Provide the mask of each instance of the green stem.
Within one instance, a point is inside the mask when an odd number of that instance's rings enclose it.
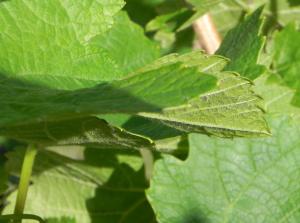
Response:
[[[14,213],[16,215],[22,215],[24,210],[26,198],[32,172],[32,170],[35,158],[37,151],[36,147],[33,145],[29,145],[26,151],[23,162],[20,179],[18,190],[17,198]],[[17,223],[21,223],[23,221],[21,220],[16,220],[13,222]]]

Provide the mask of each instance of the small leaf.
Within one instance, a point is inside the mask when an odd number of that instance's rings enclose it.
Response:
[[[300,62],[297,62],[300,60],[300,56],[298,56],[300,51],[300,47],[298,43],[300,36],[300,32],[296,30],[295,25],[291,24],[284,29],[275,36],[274,45],[274,59],[273,61],[274,71],[278,73],[283,79],[287,84],[289,86],[293,88],[297,88],[300,84],[299,76],[300,76],[298,71],[300,67]]]
[[[293,102],[294,105],[300,106],[300,76],[299,72],[300,68],[300,47],[298,43],[300,36],[300,32],[296,30],[295,25],[291,24],[284,29],[275,36],[274,45],[273,71],[281,76],[283,80],[287,85],[293,89],[298,90],[294,97]]]
[[[225,68],[224,70],[235,71],[248,78],[253,80],[265,71],[264,66],[258,64],[260,53],[264,45],[264,39],[261,35],[262,21],[260,18],[262,13],[263,8],[260,8],[257,10],[244,21],[228,32],[219,49],[216,53],[225,56],[231,60],[229,64]]]

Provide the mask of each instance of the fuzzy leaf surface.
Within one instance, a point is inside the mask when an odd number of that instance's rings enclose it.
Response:
[[[94,117],[88,117],[86,118],[80,118],[68,120],[35,123],[30,125],[19,125],[11,127],[3,127],[0,131],[0,135],[15,139],[29,143],[35,143],[41,146],[61,146],[78,145],[91,146],[99,148],[135,149],[139,149],[144,148],[153,149],[153,144],[151,140],[128,132],[120,128],[112,126],[105,121]]]
[[[216,56],[208,56],[199,52],[195,52],[189,59],[189,63],[193,64],[197,63],[200,70],[201,71],[215,76],[218,80],[216,88],[203,94],[201,94],[196,98],[191,100],[185,105],[174,107],[170,107],[163,110],[160,114],[148,113],[141,113],[142,116],[154,119],[162,120],[166,124],[184,131],[191,132],[198,132],[226,137],[237,136],[262,135],[270,134],[263,116],[263,111],[260,107],[262,102],[260,98],[254,94],[251,88],[252,84],[247,80],[234,73],[228,72],[222,72],[228,61],[222,57]],[[201,62],[194,58],[202,58]]]

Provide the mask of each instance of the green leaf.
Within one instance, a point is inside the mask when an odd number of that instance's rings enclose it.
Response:
[[[148,199],[153,207],[159,222],[164,223],[200,222],[207,223],[211,222],[218,223],[230,222],[261,223],[279,223],[287,222],[296,223],[299,219],[300,186],[298,181],[300,173],[299,163],[300,159],[299,140],[300,129],[298,123],[286,116],[272,119],[273,137],[262,139],[241,139],[227,140],[195,134],[190,135],[190,153],[187,161],[181,161],[171,156],[165,155],[163,159],[156,163],[150,189],[147,192]]]
[[[206,10],[224,1],[222,0],[187,0],[187,2],[188,2],[194,6],[195,7],[199,9],[202,9],[204,12],[203,8],[207,9]]]
[[[119,222],[130,223],[153,222],[154,215],[145,197],[144,190],[147,186],[142,165],[142,160],[134,153],[117,153],[110,150],[100,152],[94,149],[89,149],[85,151],[85,160],[81,161],[73,160],[49,151],[44,150],[39,152],[37,158],[34,168],[34,175],[32,179],[32,184],[29,188],[28,197],[26,202],[25,213],[37,214],[45,219],[54,218],[58,219],[66,217],[80,223],[100,222],[111,223]],[[19,152],[10,154],[8,169],[18,171],[22,156]],[[11,201],[4,211],[4,213],[11,213],[13,209],[16,193],[15,192],[9,196],[8,200]]]
[[[257,10],[244,21],[228,32],[219,49],[216,53],[224,56],[230,59],[230,63],[226,66],[225,70],[235,71],[248,78],[253,80],[265,71],[264,66],[258,64],[259,57],[265,42],[263,37],[261,36],[262,20],[260,19],[262,12],[263,8],[260,8]]]
[[[197,64],[193,65],[188,65],[184,58],[189,57],[189,55],[178,57],[174,55],[170,61],[168,56],[147,66],[126,78],[108,83],[100,84],[94,87],[68,91],[57,90],[33,85],[9,78],[1,77],[0,102],[1,112],[0,126],[23,124],[35,122],[41,120],[69,119],[74,117],[105,113],[137,113],[143,111],[159,111],[161,107],[167,106],[178,105],[186,102],[187,100],[211,89],[215,86],[215,78],[210,75],[197,71]]]
[[[156,62],[151,63],[158,56],[158,48],[144,36],[142,30],[132,23],[124,13],[115,14],[122,5],[118,0],[103,3],[86,1],[79,3],[72,3],[74,7],[69,7],[71,3],[67,0],[60,0],[34,3],[27,1],[13,0],[8,2],[3,2],[0,6],[0,15],[5,19],[0,22],[0,29],[4,31],[0,33],[0,79],[1,85],[0,100],[1,112],[0,126],[8,126],[60,119],[68,119],[100,113],[135,113],[143,111],[157,111],[166,106],[180,105],[192,97],[211,89],[215,83],[215,78],[205,74],[201,74],[196,71],[197,67],[187,67],[180,59],[162,63]],[[77,33],[77,26],[81,16],[95,14],[95,24],[82,24],[85,28]],[[85,29],[91,26],[107,20],[111,24],[104,29]],[[106,18],[94,12],[101,9],[105,7]],[[113,14],[116,22],[112,26]],[[82,39],[83,32],[88,39]],[[54,19],[58,20],[60,24],[54,23]],[[28,29],[22,29],[18,27],[28,27]],[[141,68],[146,64],[148,68]]]
[[[41,82],[45,85],[51,87],[69,89],[79,88],[88,85],[95,85],[99,80],[103,81],[113,79],[121,76],[117,69],[114,61],[106,56],[105,49],[95,48],[92,43],[92,39],[100,35],[104,35],[112,28],[114,15],[121,9],[124,4],[122,0],[95,1],[91,0],[85,0],[78,2],[67,0],[42,1],[18,0],[11,0],[0,3],[0,15],[1,19],[0,26],[0,73],[4,74],[11,77],[17,77],[29,80],[35,83]]]
[[[188,10],[184,8],[181,9],[174,12],[172,12],[158,16],[154,19],[149,22],[146,26],[146,31],[150,32],[151,31],[166,30],[164,29],[171,30],[175,30],[173,29],[179,26],[175,23],[178,23],[178,19],[179,19],[186,14],[187,14]],[[169,25],[166,23],[170,23],[170,22],[174,24]]]
[[[238,2],[242,2],[240,1],[230,0],[226,0],[219,4],[214,7],[210,12],[213,20],[217,28],[217,29],[222,36],[225,36],[228,31],[229,30],[235,27],[240,22],[244,15],[244,12]]]
[[[187,132],[198,132],[208,134],[212,134],[224,137],[238,136],[261,135],[269,134],[269,130],[263,117],[263,111],[260,106],[261,102],[260,98],[254,94],[251,88],[252,83],[234,73],[226,72],[221,72],[227,64],[227,60],[218,56],[208,56],[195,51],[191,56],[186,58],[191,64],[198,63],[199,70],[215,76],[218,80],[216,88],[206,93],[200,95],[196,98],[191,100],[185,105],[163,109],[162,114],[146,113],[140,113],[142,116],[163,121],[163,123]],[[195,58],[201,58],[200,62]]]
[[[289,114],[290,116],[295,118],[300,117],[300,108],[293,106],[292,103],[296,93],[297,92],[289,87],[285,86],[280,77],[275,74],[265,74],[256,79],[254,89],[259,95],[263,97],[265,104],[264,102],[265,109],[268,114]]]
[[[2,148],[0,146],[0,195],[7,189],[8,177],[8,175],[5,169],[5,164],[6,160],[2,154],[1,155],[2,151],[1,152]],[[0,200],[0,206],[2,202]]]
[[[300,36],[300,32],[296,30],[295,24],[291,24],[284,29],[275,36],[274,45],[274,54],[272,67],[273,71],[281,76],[283,80],[287,85],[293,89],[297,90],[297,95],[296,93],[293,100],[294,104],[300,107],[300,95],[299,97],[300,87],[299,73],[300,65],[300,47],[298,43]]]
[[[300,5],[300,2],[297,0],[288,0],[289,4],[292,6],[296,6]]]
[[[162,49],[168,50],[171,51],[172,47],[176,47],[177,42],[176,41],[178,38],[180,41],[180,33],[178,33],[179,29],[186,24],[186,20],[190,20],[189,19],[193,14],[193,12],[185,8],[179,8],[181,9],[164,14],[158,16],[151,20],[146,26],[146,31],[151,32],[156,32],[154,36],[154,39],[159,42]],[[187,43],[191,45],[191,42]],[[178,51],[174,51],[177,52],[178,54]]]
[[[289,87],[296,88],[300,87],[300,81],[298,77],[300,76],[298,71],[300,68],[300,47],[298,43],[300,36],[300,32],[296,30],[295,26],[292,23],[280,32],[276,34],[274,42],[274,56],[273,61],[274,71],[280,75]]]
[[[106,121],[92,117],[85,118],[81,118],[58,121],[34,123],[30,125],[20,125],[9,127],[4,127],[0,129],[0,135],[1,135],[30,143],[34,143],[38,144],[42,147],[54,145],[66,146],[67,145],[80,145],[91,146],[99,148],[136,149],[146,148],[150,149],[154,148],[153,142],[149,139],[128,132],[120,128],[109,125]]]
[[[36,2],[33,8],[28,7],[27,1],[13,1],[1,3],[0,13],[5,19],[0,25],[5,32],[1,32],[0,55],[1,80],[0,101],[0,126],[12,127],[22,125],[31,125],[37,122],[52,122],[56,120],[72,119],[96,114],[119,113],[137,114],[152,118],[164,120],[167,124],[183,126],[184,130],[209,133],[221,132],[220,135],[236,135],[260,134],[266,132],[266,127],[262,117],[262,112],[257,108],[256,97],[248,88],[250,84],[232,74],[218,74],[220,70],[212,70],[220,64],[224,63],[224,59],[211,59],[200,53],[193,53],[180,56],[172,55],[153,61],[156,56],[156,48],[143,35],[142,31],[130,22],[127,16],[121,13],[114,16],[115,24],[105,31],[92,32],[94,36],[82,43],[81,33],[77,34],[72,25],[79,19],[76,13],[79,8],[90,13],[93,8],[83,4],[74,3],[74,12],[71,8],[65,9],[67,0],[57,0],[53,2],[41,3]],[[47,16],[40,18],[35,16],[40,14],[49,6],[49,16],[53,13],[69,28],[61,32],[61,25],[53,24],[53,17]],[[224,102],[236,105],[242,109],[220,110],[218,108],[229,104],[220,105],[220,100],[225,94]],[[215,92],[222,91],[207,99],[204,93],[210,91],[210,95],[217,79],[221,82]],[[127,58],[125,52],[130,51],[125,44],[121,44],[124,40],[129,41],[128,46],[141,43],[139,47],[132,47],[133,51],[129,53]],[[233,111],[244,113],[233,120],[234,125],[228,125]],[[194,111],[195,107],[200,107],[199,111],[210,110],[207,116]],[[60,40],[70,40],[65,48],[63,52]],[[23,51],[15,47],[26,48],[24,55],[13,53]],[[80,62],[76,58],[81,51],[89,56],[80,56]],[[28,30],[19,29],[20,25],[28,26]],[[230,85],[230,89],[237,87],[237,91],[225,90]],[[199,94],[203,96],[201,101],[195,99]],[[28,55],[33,55],[34,60],[28,59]],[[156,113],[167,107],[162,114]],[[40,58],[47,53],[45,60]],[[210,105],[218,107],[212,110]],[[8,37],[16,35],[16,39]],[[222,79],[226,79],[226,83],[222,83]],[[258,117],[258,121],[254,120],[254,116]],[[124,36],[119,33],[124,30]],[[214,118],[215,113],[220,116]],[[181,107],[173,107],[186,104]],[[68,15],[73,18],[67,19]],[[83,74],[86,79],[82,80]]]
[[[55,218],[52,218],[46,219],[46,223],[76,223],[75,219],[70,218],[66,217],[63,217],[59,219]]]
[[[113,62],[116,67],[122,72],[122,75],[126,75],[147,64],[159,57],[159,46],[151,41],[145,37],[143,29],[132,22],[131,22],[126,13],[120,11],[114,18],[114,24],[112,28],[104,35],[98,36],[94,38],[91,44],[96,48],[100,49],[106,52],[106,57],[110,58]]]
[[[126,4],[124,8],[129,15],[132,21],[144,27],[151,19],[155,17],[157,13],[156,10],[156,6],[165,0],[126,0]]]
[[[269,1],[271,0],[257,0],[253,1],[243,0],[226,0],[212,8],[210,12],[217,27],[219,32],[224,35],[229,30],[236,26],[243,18],[246,13],[250,13],[265,4],[265,9],[263,13],[267,18],[267,20],[271,20],[275,22],[275,24],[278,23],[282,26],[284,26],[291,22],[300,20],[300,15],[299,11],[300,7],[295,5],[289,4],[289,0]]]

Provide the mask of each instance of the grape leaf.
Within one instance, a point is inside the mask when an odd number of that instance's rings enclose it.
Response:
[[[59,121],[34,123],[30,125],[19,125],[11,127],[4,127],[0,129],[0,135],[1,135],[30,143],[36,143],[41,147],[57,145],[61,146],[72,145],[80,145],[91,146],[99,148],[134,149],[139,149],[144,148],[153,149],[154,147],[153,143],[150,139],[130,133],[120,128],[109,125],[106,121],[92,117],[85,118],[81,118]]]
[[[109,150],[101,152],[99,150],[87,149],[85,152],[85,160],[81,161],[77,161],[49,151],[44,150],[39,152],[37,158],[32,179],[32,184],[29,188],[28,196],[25,209],[25,213],[35,213],[46,219],[58,219],[67,217],[79,223],[102,222],[112,223],[119,222],[127,223],[139,222],[153,222],[154,215],[145,197],[144,190],[147,186],[142,165],[142,160],[134,153],[120,153]],[[9,163],[7,167],[12,171],[19,171],[19,164],[22,157],[19,149],[18,151],[9,155]],[[8,197],[9,205],[4,209],[4,213],[11,213],[13,209],[16,194],[15,192]]]
[[[162,113],[139,113],[145,117],[161,120],[166,124],[184,131],[193,132],[199,132],[207,134],[212,134],[224,137],[230,137],[234,135],[238,136],[263,135],[269,134],[269,130],[263,117],[263,112],[260,106],[262,100],[251,91],[251,83],[247,80],[238,76],[237,74],[228,72],[221,72],[227,64],[227,60],[218,56],[208,56],[194,51],[194,55],[189,58],[190,64],[198,63],[200,71],[213,75],[218,79],[217,88],[201,95],[197,98],[191,100],[185,105],[163,109]],[[202,58],[201,63],[194,58]]]
[[[179,30],[193,14],[191,11],[185,8],[181,8],[177,10],[169,12],[165,14],[159,15],[147,23],[146,27],[146,31],[149,32],[155,32],[154,39],[159,42],[160,42],[160,46],[166,51],[167,50],[171,50],[174,46],[172,45],[176,45],[176,41],[179,37],[180,39],[180,34],[175,32],[175,31],[179,31]],[[179,51],[174,51],[177,52]]]
[[[247,17],[246,20],[239,24],[234,28],[228,32],[220,47],[216,53],[225,56],[231,60],[229,64],[225,68],[225,70],[235,71],[248,78],[253,80],[265,71],[265,67],[261,65],[257,64],[259,59],[260,53],[264,45],[264,38],[261,36],[262,20],[260,19],[263,8],[259,8],[252,14]]]
[[[158,16],[154,19],[149,22],[146,26],[146,31],[150,32],[152,31],[156,31],[166,29],[171,31],[175,29],[175,28],[179,26],[179,25],[175,23],[179,23],[179,21],[177,21],[181,19],[181,17],[185,17],[185,15],[188,11],[188,10],[184,8],[173,12],[172,12]],[[171,21],[171,25],[167,26],[169,25],[166,23],[170,23]]]
[[[298,42],[300,36],[300,32],[296,30],[295,26],[291,24],[284,29],[275,36],[274,45],[274,56],[273,61],[274,71],[280,75],[289,87],[296,88],[300,86],[300,81],[298,77],[299,76],[298,71],[300,68],[300,63],[298,62],[300,59],[299,53],[300,49]]]
[[[263,97],[264,101],[264,107],[268,114],[288,114],[292,117],[296,119],[300,116],[300,108],[292,105],[293,98],[295,98],[296,90],[286,86],[282,81],[280,77],[278,77],[274,74],[266,73],[255,80],[255,84],[254,89],[257,93]]]
[[[144,71],[122,80],[112,82],[109,84],[99,84],[98,86],[70,91],[62,91],[50,89],[45,89],[45,87],[35,86],[9,78],[0,77],[1,83],[0,96],[1,114],[0,125],[13,125],[27,123],[40,120],[48,120],[69,118],[100,113],[136,113],[142,111],[159,111],[161,106],[178,105],[187,101],[188,98],[193,97],[212,88],[215,84],[215,78],[209,75],[198,72],[196,67],[186,67],[180,63],[176,62],[171,64],[157,64],[151,71],[149,67]]]
[[[161,64],[154,62],[155,66],[151,70],[149,64],[158,56],[158,48],[142,34],[142,30],[132,23],[123,12],[116,15],[115,24],[109,26],[105,32],[101,29],[77,31],[79,7],[83,12],[81,16],[93,14],[95,10],[101,10],[104,4],[109,4],[106,10],[113,8],[116,12],[115,5],[120,5],[117,0],[111,2],[87,4],[91,1],[86,0],[82,3],[73,2],[73,7],[68,7],[71,3],[66,0],[47,1],[42,3],[17,0],[0,3],[0,14],[3,18],[0,24],[1,34],[0,51],[1,95],[1,112],[5,113],[0,120],[0,126],[30,123],[40,120],[54,120],[58,118],[62,119],[101,113],[114,113],[118,112],[131,113],[149,110],[159,110],[161,106],[167,106],[184,103],[186,100],[212,88],[216,79],[208,75],[196,73],[196,67],[187,67],[178,60],[171,63]],[[148,65],[147,71],[138,69],[146,64]],[[99,20],[94,21],[101,23],[103,15],[99,14]],[[83,33],[89,39],[82,39]],[[20,30],[19,26],[29,28]],[[114,12],[104,12],[109,15]],[[124,41],[129,43],[122,45]],[[56,19],[61,22],[55,23]],[[43,13],[47,8],[47,13]],[[54,17],[49,16],[54,13]],[[109,16],[108,20],[113,20]]]
[[[129,19],[125,12],[119,12],[114,18],[114,24],[110,30],[104,35],[98,36],[94,38],[92,42],[93,46],[102,50],[106,52],[106,56],[110,58],[118,69],[122,71],[122,75],[126,75],[136,70],[153,61],[159,57],[159,47],[151,41],[145,37],[143,29],[132,22]]]
[[[87,79],[96,82],[100,80],[110,80],[119,76],[121,72],[117,72],[115,63],[106,56],[106,52],[101,49],[93,47],[91,43],[93,38],[99,35],[103,35],[111,29],[114,15],[121,9],[124,4],[122,0],[97,1],[89,0],[79,1],[62,0],[48,1],[12,0],[0,3],[0,15],[1,19],[0,28],[0,73],[10,76],[17,76],[20,78],[28,79],[37,83],[38,79],[49,78],[42,83],[48,86],[72,89],[82,87],[81,79]]]
[[[234,135],[263,134],[267,132],[261,111],[257,109],[256,96],[247,88],[250,84],[232,74],[224,74],[207,73],[209,67],[216,67],[219,62],[209,58],[205,55],[192,53],[181,56],[172,55],[156,60],[156,48],[143,35],[140,29],[131,23],[127,16],[121,13],[114,14],[115,24],[110,26],[105,32],[101,29],[87,34],[83,32],[76,33],[72,24],[77,22],[78,13],[78,7],[89,12],[100,5],[89,5],[74,3],[74,12],[72,8],[65,9],[68,0],[32,4],[27,1],[14,0],[0,4],[0,13],[4,18],[0,26],[5,31],[1,33],[0,49],[4,49],[1,57],[0,68],[2,74],[0,80],[1,84],[0,101],[0,126],[13,127],[19,125],[31,125],[37,122],[52,122],[56,120],[70,119],[97,114],[116,113],[137,114],[156,119],[162,119],[173,124],[184,126],[185,130],[201,131],[206,133],[217,132],[221,135]],[[212,110],[209,116],[204,116],[196,122],[182,113],[193,112],[192,118],[198,118],[202,113],[195,113],[193,109],[206,103],[190,99],[209,91],[215,86],[216,79],[226,79],[226,83],[221,84],[217,91],[231,84],[231,88],[238,87],[239,91],[230,92],[235,95],[227,95],[227,102],[234,103],[239,98],[236,105],[241,106],[242,110],[232,110],[228,113],[218,112],[219,117],[212,117],[217,110]],[[237,123],[241,117],[241,124],[228,126],[225,122],[232,118],[231,111],[243,111],[233,122]],[[126,44],[120,44],[124,39],[129,42],[128,46],[135,44],[146,47],[133,47],[133,52],[128,54],[128,58],[119,54],[124,51],[128,51]],[[53,13],[63,21],[57,25],[49,15],[37,17],[48,7],[49,14]],[[213,96],[212,106],[219,106],[219,101],[224,94]],[[66,52],[62,50],[62,46],[60,40],[64,40],[67,31],[69,43],[65,46]],[[162,114],[158,113],[165,107],[169,107],[172,111]],[[15,52],[23,51],[15,47],[26,48],[24,54],[15,55]],[[174,112],[172,107],[188,103],[188,105],[183,105],[183,109],[177,107]],[[20,25],[28,26],[28,30],[18,29]],[[120,30],[125,30],[125,35],[120,35]],[[148,58],[146,51],[153,51]],[[34,59],[28,59],[28,54],[33,55]],[[68,29],[61,31],[62,27],[67,25]],[[82,33],[90,38],[84,40]],[[191,103],[195,106],[188,112]],[[78,61],[78,54],[83,53]],[[251,99],[250,103],[242,100]],[[259,120],[254,120],[254,114]],[[207,104],[212,103],[209,98]],[[61,60],[63,64],[57,65]],[[192,128],[195,123],[197,128]],[[44,54],[48,55],[43,59]],[[40,44],[36,45],[37,40]]]
[[[128,13],[131,20],[136,23],[144,27],[151,19],[155,17],[157,13],[156,8],[157,5],[161,3],[162,0],[126,0],[126,4],[124,8],[124,10]]]
[[[300,107],[300,98],[299,94],[300,90],[299,72],[300,66],[300,47],[298,43],[300,36],[300,32],[296,30],[295,25],[291,24],[284,29],[280,32],[276,34],[274,42],[274,48],[273,67],[273,72],[279,74],[287,85],[297,91],[293,100],[293,104],[294,104]]]
[[[247,80],[234,73],[225,72],[221,72],[227,64],[227,60],[218,56],[208,56],[200,52],[193,52],[190,56],[185,58],[192,64],[198,63],[199,70],[210,74],[215,75],[218,80],[218,87],[212,91],[202,94],[198,98],[191,100],[188,104],[164,109],[161,114],[145,113],[138,114],[147,119],[123,117],[116,115],[102,116],[107,120],[132,132],[144,135],[156,140],[167,137],[171,137],[183,135],[187,132],[198,132],[208,134],[212,134],[224,137],[238,136],[261,135],[269,134],[268,128],[263,118],[263,112],[261,108],[261,99],[254,94],[251,89],[252,84]],[[195,58],[202,58],[201,63]]]
[[[255,88],[265,100],[273,133],[272,137],[264,139],[235,139],[231,141],[193,134],[189,136],[190,151],[188,159],[184,162],[166,155],[156,163],[151,186],[147,193],[150,202],[154,208],[160,222],[181,222],[200,221],[204,223],[209,222],[269,222],[297,222],[299,207],[293,198],[298,199],[297,192],[300,188],[297,182],[299,171],[297,159],[300,155],[296,150],[299,143],[299,125],[300,109],[290,106],[290,101],[294,93],[289,87],[281,86],[273,74],[265,74],[255,80]],[[164,201],[158,198],[164,195]],[[193,169],[202,171],[189,171]],[[281,183],[289,184],[283,186]]]
[[[300,131],[299,124],[285,116],[280,118],[276,117],[270,120],[273,131],[273,137],[262,139],[241,139],[227,140],[193,134],[189,136],[190,146],[190,153],[187,161],[181,161],[171,156],[165,155],[163,159],[156,163],[151,186],[147,193],[148,199],[153,207],[159,222],[163,223],[201,222],[205,223],[232,222],[259,223],[298,222],[300,217],[299,213],[300,188],[298,180],[300,175],[299,166],[300,157],[299,148],[299,137]]]

